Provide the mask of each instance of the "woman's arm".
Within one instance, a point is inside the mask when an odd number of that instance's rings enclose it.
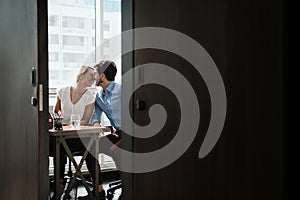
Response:
[[[59,113],[57,112],[61,111],[61,101],[59,97],[57,96],[56,100],[56,104],[55,104],[54,108],[53,112],[54,110],[54,113]]]
[[[93,103],[88,105],[85,107],[85,109],[84,114],[82,119],[81,121],[81,125],[86,125],[88,124],[90,119],[92,115],[93,109],[94,111],[94,106],[95,104]]]

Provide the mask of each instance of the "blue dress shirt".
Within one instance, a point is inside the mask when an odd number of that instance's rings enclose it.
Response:
[[[101,117],[103,112],[104,112],[109,120],[112,127],[117,130],[120,130],[121,126],[121,85],[116,83],[113,80],[105,90],[101,89],[96,95],[95,105],[95,109],[90,122],[92,125],[96,122],[101,122]]]

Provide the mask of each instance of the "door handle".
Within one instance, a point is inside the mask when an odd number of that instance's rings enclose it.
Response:
[[[144,110],[146,107],[146,102],[140,99],[137,99],[136,102],[136,106],[137,110]]]
[[[31,97],[31,105],[33,106],[37,106],[38,102],[37,98],[33,97]]]
[[[37,83],[36,78],[36,70],[33,66],[31,74],[32,78],[31,76],[32,83],[32,86],[35,87]]]

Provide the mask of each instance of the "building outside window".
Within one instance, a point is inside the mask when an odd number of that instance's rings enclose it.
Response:
[[[84,44],[84,36],[76,36],[68,35],[64,35],[63,38],[63,45],[78,46],[84,46],[85,42]]]
[[[51,15],[49,16],[48,25],[51,26],[58,26],[59,24],[59,16],[57,15]]]
[[[52,62],[58,62],[59,60],[59,53],[57,52],[49,52],[49,61]]]
[[[62,25],[63,27],[72,28],[77,29],[75,28],[84,29],[85,27],[85,19],[81,17],[77,17],[63,16],[62,21],[63,21]]]
[[[59,44],[59,35],[57,34],[50,34],[49,37],[49,44],[54,44],[52,45]]]
[[[106,20],[104,22],[104,26],[103,27],[104,31],[105,31],[109,32],[110,30],[110,21]]]

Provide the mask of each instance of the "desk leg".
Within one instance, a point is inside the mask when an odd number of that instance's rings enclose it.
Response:
[[[70,160],[73,164],[76,170],[76,173],[72,177],[70,182],[65,192],[65,196],[67,193],[68,195],[71,190],[76,180],[76,179],[78,175],[81,179],[83,184],[91,198],[94,196],[90,190],[90,189],[83,175],[81,170],[84,160],[85,160],[88,153],[91,148],[91,147],[95,141],[95,139],[94,138],[90,138],[90,140],[83,154],[80,162],[79,165],[77,163],[65,139],[60,141],[62,142],[61,143],[68,156]]]
[[[99,157],[99,137],[96,135],[94,142],[95,142],[95,154],[96,158],[95,167],[95,186],[94,184],[95,198],[98,199],[99,199],[98,189],[99,181],[99,171],[98,167],[99,163],[98,159]]]
[[[59,192],[58,194],[60,187],[59,189],[60,185],[60,141],[58,137],[56,137],[55,146],[56,150],[55,151],[55,162],[54,160],[55,164],[54,172],[55,178],[55,187],[54,192],[55,198],[56,200],[60,199]]]

